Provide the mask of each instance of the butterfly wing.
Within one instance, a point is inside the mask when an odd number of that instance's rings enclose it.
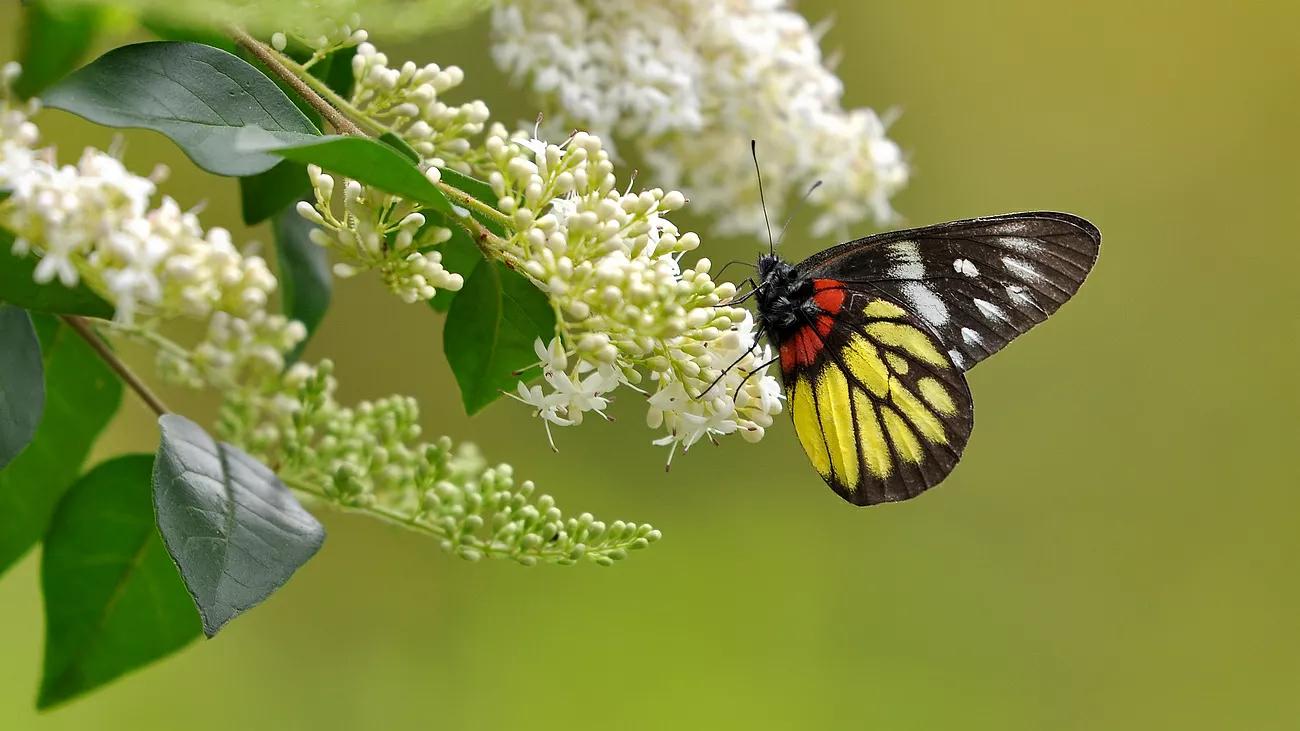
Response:
[[[955,467],[973,426],[972,401],[963,374],[945,353],[940,339],[926,324],[899,303],[855,286],[826,279],[816,280],[816,299],[824,313],[801,327],[779,344],[784,384],[798,437],[813,466],[837,493],[852,504],[865,505],[909,499],[938,483]]]
[[[1036,212],[971,219],[872,236],[833,247],[800,263],[796,269],[805,276],[840,280],[899,303],[918,314],[939,335],[950,358],[962,370],[969,369],[1053,313],[1077,291],[1098,258],[1100,231],[1087,220],[1064,213]]]

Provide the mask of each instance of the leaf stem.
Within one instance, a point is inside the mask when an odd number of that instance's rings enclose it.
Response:
[[[64,315],[61,319],[86,341],[101,359],[105,361],[140,398],[152,410],[159,416],[171,411],[148,387],[136,374],[127,367],[99,336],[83,317]]]
[[[232,28],[231,33],[237,44],[252,54],[279,78],[288,85],[305,101],[322,115],[339,134],[364,136],[362,130],[337,108],[322,98],[305,79],[312,78],[304,69],[302,77],[286,64],[287,59],[272,48],[254,38],[241,28]]]

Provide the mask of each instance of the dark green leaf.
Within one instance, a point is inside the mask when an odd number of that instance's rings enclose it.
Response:
[[[300,321],[306,326],[309,338],[321,321],[330,304],[332,288],[332,279],[326,250],[310,240],[310,232],[316,227],[301,217],[292,206],[288,206],[274,219],[273,226],[278,256],[280,280],[284,313],[289,317]],[[305,345],[305,340],[288,356],[289,362],[296,361]]]
[[[0,228],[0,302],[7,302],[34,311],[62,314],[73,314],[108,319],[113,318],[114,308],[83,284],[68,288],[57,282],[37,284],[32,277],[38,261],[36,256],[18,257],[11,252],[13,235]]]
[[[468,194],[491,207],[496,208],[499,200],[489,183],[459,172],[449,168],[440,168],[441,178],[443,182]]]
[[[472,273],[479,264],[484,261],[483,256],[468,234],[458,226],[448,226],[452,233],[452,238],[432,249],[441,253],[441,264],[449,272],[460,274],[467,283]],[[450,309],[452,303],[458,292],[445,289],[438,289],[436,295],[429,303],[435,311],[445,313]]]
[[[139,21],[140,25],[154,35],[163,40],[199,43],[215,47],[233,54],[237,53],[238,47],[231,39],[205,28],[177,24],[172,19],[157,13],[147,15]]]
[[[74,113],[100,124],[113,127],[138,127],[158,131],[176,142],[197,165],[219,175],[245,176],[268,170],[278,162],[274,156],[235,144],[242,131],[257,130],[288,145],[320,133],[272,80],[238,57],[208,45],[187,42],[157,41],[118,47],[79,70],[42,95],[45,105]]]
[[[300,144],[281,146],[265,139],[249,136],[247,148],[268,150],[286,159],[315,164],[322,168],[413,201],[421,203],[443,213],[452,214],[451,205],[445,196],[414,164],[393,148],[377,140],[352,136],[330,136]]]
[[[399,152],[412,163],[418,164],[421,160],[419,154],[403,139],[399,136],[391,132],[384,132],[378,139]]]
[[[0,473],[0,574],[16,562],[44,534],[55,505],[81,473],[81,467],[95,440],[117,411],[121,401],[122,385],[109,368],[76,333],[53,316],[33,313],[32,319],[40,338],[47,396],[44,414],[32,443]]]
[[[310,184],[304,164],[287,161],[282,161],[271,169],[259,174],[239,178],[243,219],[246,225],[255,225],[273,217],[287,206],[294,204],[310,191]]]
[[[193,422],[173,413],[159,418],[162,437],[153,473],[153,494],[157,521],[164,543],[201,615],[204,633],[210,637],[237,615],[255,606],[281,587],[301,565],[315,554],[324,540],[324,528],[299,503],[272,471],[235,446],[216,441]]]
[[[330,89],[344,98],[350,98],[355,82],[355,77],[352,70],[352,60],[356,53],[356,46],[337,50],[311,68],[311,73],[325,82]]]
[[[76,68],[91,47],[102,18],[101,9],[90,5],[79,5],[50,7],[48,2],[38,1],[27,4],[24,14],[23,50],[20,56],[22,74],[14,84],[14,92],[23,99],[35,96]]]
[[[11,305],[0,305],[0,469],[2,469],[32,441],[42,417],[46,395],[40,344],[30,317],[25,310]]]
[[[444,329],[444,351],[458,383],[467,413],[474,414],[500,396],[502,390],[512,389],[521,378],[517,372],[535,363],[534,341],[538,338],[548,342],[554,337],[555,323],[553,311],[545,295],[526,279],[498,262],[476,266],[462,289],[452,301]]]
[[[200,635],[200,621],[176,569],[167,554],[155,526],[150,494],[153,455],[135,453],[100,464],[76,482],[62,499],[50,523],[42,554],[41,578],[45,604],[46,630],[44,673],[36,706],[43,709],[66,701],[172,653]]]
[[[243,47],[238,47],[235,55],[272,81],[281,91],[298,109],[316,129],[324,129],[321,116],[308,102],[282,79],[274,73],[258,58],[250,51]]]

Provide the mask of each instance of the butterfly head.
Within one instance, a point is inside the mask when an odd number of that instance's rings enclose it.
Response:
[[[778,341],[801,325],[816,307],[812,298],[814,290],[811,278],[801,275],[794,266],[774,254],[765,254],[758,259],[759,282],[756,292],[758,318],[763,330]]]

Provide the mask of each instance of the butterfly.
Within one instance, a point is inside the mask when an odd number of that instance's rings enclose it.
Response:
[[[1061,212],[1031,212],[971,219],[875,235],[841,244],[792,265],[771,251],[759,257],[754,290],[759,330],[777,350],[784,388],[799,441],[815,469],[838,495],[857,506],[911,499],[944,479],[957,465],[973,427],[973,401],[964,373],[1046,318],[1075,294],[1098,259],[1100,231],[1085,219]]]

